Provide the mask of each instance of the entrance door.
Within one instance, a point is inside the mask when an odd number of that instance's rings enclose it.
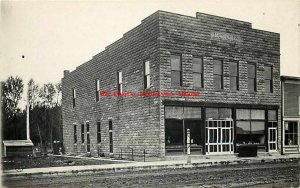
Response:
[[[272,151],[277,151],[277,128],[275,127],[269,127],[268,130],[268,144],[269,152]]]
[[[233,153],[233,121],[231,120],[207,120],[206,123],[206,154],[208,154],[229,153],[227,154]]]

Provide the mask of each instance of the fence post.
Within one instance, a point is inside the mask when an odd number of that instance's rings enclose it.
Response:
[[[120,155],[122,161],[122,147],[121,149],[121,157]]]
[[[146,152],[144,148],[144,163],[145,161],[145,156]]]
[[[131,148],[132,152],[132,162],[134,160],[133,153],[133,148]]]

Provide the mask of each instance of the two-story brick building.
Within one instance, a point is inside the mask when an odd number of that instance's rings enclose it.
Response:
[[[162,11],[158,11],[143,20],[141,24],[124,34],[122,38],[110,45],[103,51],[71,72],[66,71],[62,82],[62,96],[64,144],[67,153],[88,153],[95,156],[100,152],[106,155],[118,154],[121,149],[132,148],[135,152],[145,149],[150,156],[162,158],[168,155],[186,153],[186,131],[190,128],[191,136],[191,153],[200,155],[207,154],[233,154],[242,146],[258,146],[260,151],[271,152],[278,152],[281,146],[280,105],[281,96],[280,89],[280,39],[279,34],[271,32],[253,29],[251,23],[205,14],[196,12],[196,18]],[[119,92],[125,96],[113,96],[114,92]],[[144,96],[146,93],[152,92],[151,96]]]

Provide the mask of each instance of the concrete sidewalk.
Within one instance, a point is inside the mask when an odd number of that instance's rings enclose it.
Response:
[[[187,168],[200,167],[211,166],[224,165],[243,164],[266,163],[277,162],[300,161],[300,154],[291,154],[289,155],[279,155],[263,156],[244,158],[239,158],[233,155],[231,156],[206,156],[206,158],[192,158],[191,163],[187,163],[187,160],[174,160],[166,161],[144,162],[136,162],[116,164],[95,165],[77,166],[52,167],[44,168],[38,168],[24,169],[18,173],[16,170],[4,170],[2,176],[16,176],[39,175],[57,175],[64,174],[85,173],[104,172],[102,173],[124,172],[145,170],[158,169],[166,169]]]

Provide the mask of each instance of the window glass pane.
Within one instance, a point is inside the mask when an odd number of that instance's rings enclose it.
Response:
[[[193,83],[194,87],[200,87],[203,85],[201,84],[202,82],[201,74],[199,73],[193,73]]]
[[[255,64],[249,64],[249,62],[247,66],[248,68],[248,77],[251,78],[255,78]]]
[[[118,72],[118,83],[122,83],[122,72]]]
[[[229,70],[230,76],[238,76],[237,73],[238,73],[237,68],[237,63],[235,62],[230,62],[229,65]]]
[[[151,62],[147,61],[145,63],[145,75],[151,74],[150,73],[150,63]]]
[[[171,82],[172,86],[180,86],[181,85],[181,81],[180,76],[181,78],[181,72],[179,71],[172,71],[171,74]]]
[[[237,89],[237,77],[230,77],[230,90],[236,91]]]
[[[197,118],[201,119],[201,107],[184,107],[184,114],[185,118]]]
[[[222,75],[222,71],[223,73],[222,68],[222,62],[219,60],[215,60],[214,63],[214,74]]]
[[[221,89],[221,76],[217,75],[214,75],[214,88],[217,89]]]
[[[165,118],[169,118],[182,119],[183,117],[183,107],[173,106],[165,106]]]
[[[265,110],[251,110],[251,119],[259,119],[264,120],[265,118]]]
[[[147,78],[146,88],[150,88],[150,75],[147,75],[146,80]]]
[[[262,122],[258,121],[252,121],[251,124],[251,133],[254,134],[264,134],[265,128],[265,124],[262,120]]]
[[[181,60],[180,56],[175,55],[171,55],[171,70],[176,70],[181,71]]]
[[[237,109],[236,112],[236,118],[239,119],[250,119],[250,109]]]
[[[232,110],[229,108],[219,108],[219,118],[222,119],[228,118],[232,118]]]
[[[254,88],[255,84],[254,86],[254,79],[248,79],[248,91],[250,92],[254,92],[255,91]]]
[[[206,108],[206,119],[210,118],[217,119],[219,118],[218,112],[218,108]]]
[[[271,66],[265,66],[265,79],[271,79],[271,77],[272,73]]]
[[[182,146],[183,144],[183,121],[181,120],[165,120],[165,142],[166,146]],[[182,148],[177,148],[180,149],[184,149]]]
[[[202,73],[202,58],[193,58],[193,72],[197,72]]]
[[[250,121],[236,121],[237,129],[236,128],[237,134],[250,134]]]
[[[277,115],[276,110],[268,110],[268,120],[271,121],[276,121],[277,119]]]
[[[265,80],[265,92],[266,92],[270,93],[271,91],[271,80]]]

